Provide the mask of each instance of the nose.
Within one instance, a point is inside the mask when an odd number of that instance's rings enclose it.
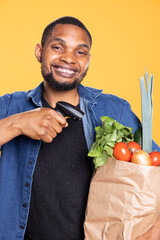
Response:
[[[73,53],[69,52],[67,52],[63,53],[60,57],[60,60],[68,64],[75,64],[75,57]]]

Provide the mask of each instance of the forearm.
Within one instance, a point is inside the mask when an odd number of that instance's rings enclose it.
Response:
[[[14,138],[22,134],[30,138],[37,140],[42,140],[49,143],[50,142],[57,136],[57,133],[60,133],[64,127],[67,127],[68,125],[65,118],[61,115],[55,111],[49,108],[38,108],[38,109],[16,114],[1,120],[0,121],[0,146],[1,146],[9,141]]]
[[[1,146],[8,142],[14,138],[20,135],[21,133],[19,129],[17,128],[15,123],[18,122],[18,114],[14,115],[8,117],[1,120],[0,121],[0,146]]]

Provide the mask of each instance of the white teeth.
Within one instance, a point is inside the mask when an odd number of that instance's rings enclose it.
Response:
[[[55,69],[60,72],[71,74],[75,73],[74,72],[74,71],[66,69],[60,68]]]

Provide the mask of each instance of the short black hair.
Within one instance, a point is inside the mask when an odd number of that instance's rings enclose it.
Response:
[[[44,30],[41,41],[42,49],[48,37],[48,35],[51,35],[52,33],[53,28],[58,24],[71,24],[79,27],[86,31],[87,34],[89,38],[90,42],[90,47],[92,44],[92,39],[91,35],[85,26],[81,21],[76,18],[68,16],[63,17],[59,18],[52,22],[48,25],[47,26]]]

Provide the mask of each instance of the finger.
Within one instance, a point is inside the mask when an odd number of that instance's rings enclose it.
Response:
[[[65,117],[63,116],[59,113],[52,109],[50,109],[50,116],[47,117],[48,120],[54,121],[55,118],[57,122],[63,127],[68,127],[68,123]],[[53,121],[52,125],[53,127],[53,123],[54,123]]]
[[[38,135],[37,139],[42,140],[46,142],[51,142],[53,139],[54,138],[58,135],[57,134],[51,127],[48,122],[44,122],[41,126],[37,131],[37,137]]]
[[[64,126],[60,124],[59,125],[59,121],[58,123],[56,119],[55,121],[51,123],[50,127],[57,133],[61,133]]]
[[[61,126],[65,126],[67,122],[65,117],[55,111],[54,112],[54,117]]]
[[[67,121],[66,120],[66,124],[64,126],[65,128],[69,126],[67,125],[69,125]]]
[[[41,139],[44,143],[50,143],[54,140],[53,139],[50,135],[46,134],[48,135],[44,135]]]
[[[48,135],[53,139],[54,138],[58,135],[56,134],[62,131],[62,127],[55,121],[55,124],[53,125],[55,127],[52,127],[52,125],[48,122],[46,122],[43,124],[44,130],[43,138],[47,136]]]
[[[51,129],[47,129],[43,135],[42,135],[40,139],[45,142],[48,143],[52,142],[52,141],[57,135],[57,134],[54,130],[50,128]]]
[[[49,121],[48,122],[52,128],[57,132],[55,133],[59,133],[63,131],[62,130],[63,128],[68,126],[68,124],[66,120],[65,119],[65,123],[60,122],[62,123],[60,123],[57,119],[58,118],[53,118],[55,119],[52,119]]]

